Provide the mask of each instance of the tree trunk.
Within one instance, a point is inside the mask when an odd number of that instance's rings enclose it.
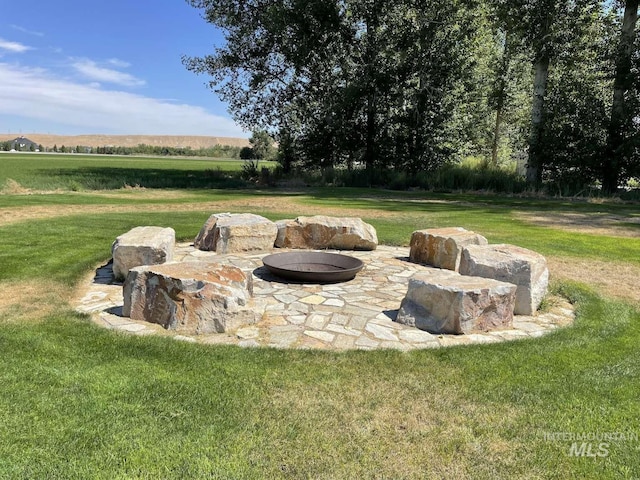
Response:
[[[376,158],[376,134],[377,130],[376,115],[377,111],[376,98],[376,94],[372,92],[368,95],[367,102],[366,140],[364,157],[365,167],[370,176],[372,174]]]
[[[528,163],[526,169],[526,179],[529,184],[540,185],[542,181],[543,159],[543,147],[542,143],[544,120],[544,105],[546,93],[550,60],[548,54],[542,52],[535,64],[535,71],[534,88],[532,100],[531,129],[531,135],[529,141],[529,148]]]
[[[612,111],[608,131],[608,140],[603,165],[602,188],[605,193],[615,193],[618,188],[618,184],[623,163],[623,149],[625,141],[625,129],[630,120],[627,110],[625,98],[627,91],[633,86],[633,78],[631,74],[632,59],[634,51],[635,27],[637,23],[639,0],[626,0],[621,35],[616,57],[616,72],[614,81]]]
[[[500,132],[506,100],[506,77],[508,73],[509,63],[508,37],[505,34],[505,43],[503,53],[502,60],[498,74],[498,83],[496,91],[496,112],[495,121],[492,144],[491,163],[492,167],[497,167],[498,163],[498,150],[500,139]]]

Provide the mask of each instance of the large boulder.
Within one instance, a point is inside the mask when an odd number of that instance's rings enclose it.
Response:
[[[546,260],[543,256],[533,251],[513,245],[504,244],[479,246],[469,245],[463,249],[459,270],[460,274],[483,277],[516,284],[517,288],[514,313],[518,315],[533,315],[536,311],[547,291],[549,276]]]
[[[282,220],[277,222],[278,232],[275,246],[281,248],[304,249],[368,250],[376,250],[378,243],[376,229],[371,225],[366,223],[359,218],[318,216],[306,217],[302,216],[292,220]]]
[[[444,228],[420,230],[413,232],[410,243],[410,261],[417,263],[421,263],[431,265],[435,267],[454,271],[458,271],[463,248],[469,245],[485,245],[489,243],[486,238],[473,232],[460,227],[452,227],[450,228]]]
[[[396,320],[397,322],[437,334],[458,334],[512,327],[513,313],[516,290],[516,286],[509,283],[478,277],[463,276],[451,271],[434,269],[431,271],[417,274],[410,278],[407,293],[401,304]]]
[[[141,320],[162,325],[166,329],[189,334],[223,333],[257,321],[256,315],[248,304],[252,294],[252,276],[246,276],[238,267],[204,262],[177,263],[140,267],[131,269],[124,284],[123,291],[124,300],[123,315],[136,320]]]
[[[124,279],[132,268],[144,265],[154,265],[172,261],[175,247],[175,231],[171,228],[167,228],[151,226],[140,226],[132,229],[126,233],[118,236],[112,246],[113,266],[114,276],[118,279]]]
[[[230,253],[268,250],[273,248],[278,229],[275,223],[261,216],[247,213],[242,214],[218,213],[210,216],[201,229],[193,243],[196,248],[206,251],[215,251],[219,253]]]

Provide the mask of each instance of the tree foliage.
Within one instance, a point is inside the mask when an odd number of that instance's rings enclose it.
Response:
[[[278,141],[278,158],[286,172],[296,165],[306,168],[362,168],[370,174],[375,169],[391,169],[412,175],[433,170],[471,155],[478,156],[495,166],[520,154],[528,155],[528,178],[533,181],[588,183],[602,177],[612,128],[610,123],[615,73],[620,54],[612,45],[617,45],[623,10],[597,0],[297,0],[186,0],[203,11],[204,19],[224,33],[225,41],[206,57],[184,57],[186,67],[196,73],[210,75],[210,87],[227,103],[234,118],[242,127]],[[626,155],[624,162],[611,162],[621,180],[638,173],[637,119],[639,111],[637,76],[638,54],[634,43],[631,68],[625,78],[625,121],[613,130],[626,127],[625,146],[614,151]]]

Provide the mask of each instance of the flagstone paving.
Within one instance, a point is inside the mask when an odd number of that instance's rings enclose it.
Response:
[[[122,316],[122,284],[115,281],[110,264],[98,268],[90,284],[84,286],[75,307],[78,311],[89,314],[96,323],[107,328],[139,335],[155,334],[172,336],[177,340],[213,344],[233,344],[243,347],[310,348],[343,350],[350,349],[368,350],[382,348],[408,350],[480,343],[490,343],[525,338],[535,338],[573,322],[574,310],[569,302],[561,298],[553,298],[547,311],[531,316],[515,316],[512,329],[462,335],[436,335],[393,322],[400,304],[406,293],[409,277],[430,267],[408,262],[409,249],[404,247],[379,246],[376,251],[340,252],[360,258],[366,266],[353,280],[338,284],[316,285],[284,282],[273,275],[262,264],[261,259],[270,252],[251,254],[219,254],[195,250],[191,244],[183,243],[176,246],[175,261],[201,261],[205,259],[236,266],[253,277],[254,289],[253,307],[263,316],[257,324],[244,327],[230,333],[188,336],[165,330],[161,326],[131,319]]]

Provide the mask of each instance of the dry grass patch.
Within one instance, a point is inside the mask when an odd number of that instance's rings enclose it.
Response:
[[[569,213],[559,212],[542,214],[537,212],[519,212],[515,214],[518,219],[540,226],[556,228],[571,232],[610,236],[629,237],[640,237],[640,216],[625,216],[602,213]],[[626,225],[624,224],[633,224],[638,226],[638,228]]]
[[[0,226],[30,220],[34,220],[81,214],[96,214],[142,212],[192,212],[196,211],[210,214],[233,210],[242,211],[267,212],[291,212],[291,217],[304,215],[355,216],[360,217],[367,216],[371,218],[398,218],[398,213],[377,210],[303,206],[294,200],[281,197],[258,197],[246,200],[234,199],[212,202],[207,202],[153,205],[146,204],[132,205],[58,205],[52,206],[42,205],[0,208]],[[164,192],[142,191],[136,191],[136,197],[145,199],[180,198],[176,191],[173,195],[164,195]],[[117,194],[113,197],[122,197]]]
[[[24,195],[34,193],[29,189],[24,187],[18,182],[10,178],[8,178],[3,186],[0,190],[0,195]]]
[[[6,323],[17,322],[38,322],[48,315],[58,313],[69,306],[73,293],[73,288],[54,282],[39,279],[30,281],[10,282],[0,282],[0,322]]]
[[[640,266],[631,264],[616,262],[549,256],[547,260],[551,275],[556,279],[568,279],[573,281],[585,283],[593,287],[602,295],[624,300],[630,300],[640,305],[640,291],[637,287],[637,282],[640,277]]]

